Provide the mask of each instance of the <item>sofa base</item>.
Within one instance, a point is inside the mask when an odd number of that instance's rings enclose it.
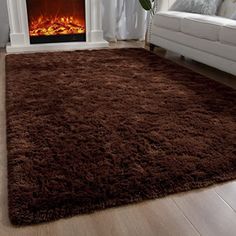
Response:
[[[150,43],[161,47],[166,49],[177,53],[182,55],[183,56],[188,57],[199,62],[216,68],[223,71],[227,72],[231,74],[236,75],[236,62],[227,59],[196,49],[190,47],[161,37],[156,35],[152,35]]]
[[[151,49],[149,50],[153,52],[156,46],[155,44],[150,43],[149,48]]]

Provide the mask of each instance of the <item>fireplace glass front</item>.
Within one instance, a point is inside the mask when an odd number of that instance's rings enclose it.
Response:
[[[86,41],[86,33],[85,0],[27,0],[28,23],[29,27],[30,43],[32,44],[45,43],[68,42],[73,42]]]

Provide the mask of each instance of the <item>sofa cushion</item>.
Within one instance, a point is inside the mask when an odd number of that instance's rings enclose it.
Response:
[[[186,17],[189,16],[196,15],[192,13],[188,13],[173,11],[164,11],[162,12],[158,12],[153,18],[153,25],[157,26],[158,27],[169,29],[175,31],[180,31],[181,29],[181,20]]]
[[[220,41],[223,43],[229,44],[236,45],[236,21],[233,21],[232,24],[228,24],[222,27],[221,26],[220,35]]]
[[[216,15],[217,12],[220,5],[221,5],[223,0],[176,0],[170,8],[170,10],[175,11],[185,12],[196,13],[206,15]]]
[[[221,17],[213,16],[205,16],[196,14],[195,16],[189,16],[183,19],[182,18],[181,30],[182,32],[196,37],[205,39],[213,41],[218,41],[219,39],[219,33],[222,26],[228,23],[232,20]]]

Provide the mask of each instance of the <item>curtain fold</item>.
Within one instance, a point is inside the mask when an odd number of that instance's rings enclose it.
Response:
[[[104,35],[106,39],[111,41],[135,39],[142,40],[145,38],[146,27],[147,23],[147,14],[142,8],[138,0],[102,0],[103,18],[103,25]]]

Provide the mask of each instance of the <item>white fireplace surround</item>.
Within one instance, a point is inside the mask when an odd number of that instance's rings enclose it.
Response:
[[[29,30],[28,25],[28,18],[26,0],[7,0],[9,20],[10,24],[10,43],[7,47],[7,53],[29,52],[46,51],[65,50],[69,50],[86,49],[106,47],[108,46],[108,42],[105,41],[103,37],[100,0],[85,0],[86,6],[86,42],[73,42],[59,43],[37,44],[30,44]]]

